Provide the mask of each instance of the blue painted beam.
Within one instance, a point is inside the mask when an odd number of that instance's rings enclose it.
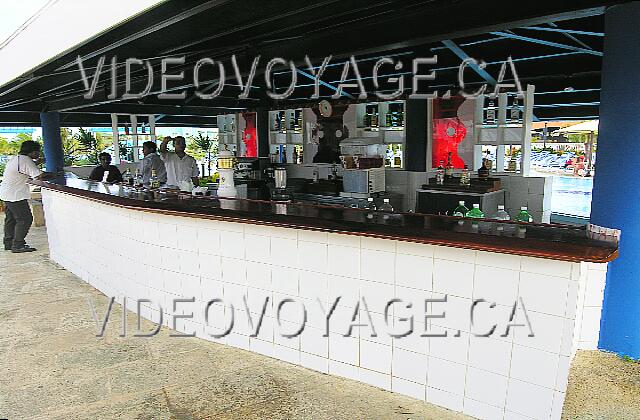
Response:
[[[564,120],[569,121],[576,120],[574,121],[587,120],[594,120],[599,119],[599,115],[594,115],[592,116],[570,116],[558,117],[544,118],[540,118],[540,121],[557,121]]]
[[[569,33],[565,32],[561,32],[562,35],[571,40],[575,42],[581,46],[588,49],[593,50],[593,48],[573,35]],[[552,28],[560,29],[557,24],[553,22],[549,22],[548,25]]]
[[[591,88],[589,89],[583,89],[563,90],[559,91],[539,92],[535,92],[535,95],[541,95],[560,94],[568,94],[582,92],[588,92],[599,91],[602,89],[598,88]]]
[[[584,35],[589,36],[604,37],[604,33],[599,32],[581,31],[579,30],[565,29],[557,27],[545,27],[529,26],[521,28],[522,29],[541,31],[555,32],[571,34]]]
[[[504,32],[490,32],[494,35],[503,36],[521,41],[539,44],[568,50],[581,52],[587,54],[595,55],[600,57],[604,56],[602,52],[560,43],[543,40]]]
[[[333,90],[334,92],[338,92],[338,88],[324,81],[320,80],[319,79],[319,84],[323,86],[327,87]],[[315,80],[314,76],[300,69],[296,69],[298,73],[304,76],[313,80]],[[341,92],[341,96],[345,96],[352,99],[354,98],[354,96],[342,90]]]
[[[442,44],[450,50],[463,61],[470,58],[456,43],[451,40],[442,40]],[[495,86],[497,82],[487,71],[481,68],[477,65],[472,63],[468,66],[473,70],[487,82],[492,85]]]
[[[514,63],[516,62],[527,61],[538,60],[561,57],[564,56],[574,55],[581,54],[580,52],[565,52],[567,53],[548,54],[548,55],[528,57],[516,58],[511,58]],[[459,66],[454,66],[452,67],[446,67],[433,69],[433,71],[455,70],[459,69]],[[488,62],[486,64],[487,66],[500,65],[504,64],[504,60],[498,60],[500,61]]]
[[[463,47],[475,45],[487,43],[499,41],[509,39],[505,37],[492,37],[494,38],[490,38],[481,40],[457,44],[461,47]],[[431,52],[435,51],[447,49],[448,48],[443,46],[441,47],[433,47],[429,50],[433,51]]]
[[[591,106],[599,106],[601,102],[597,101],[599,102],[581,102],[571,103],[549,104],[544,104],[534,105],[534,108],[555,108],[570,107]]]

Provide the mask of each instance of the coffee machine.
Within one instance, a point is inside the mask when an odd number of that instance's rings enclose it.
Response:
[[[236,159],[232,151],[224,150],[220,151],[217,163],[218,165],[218,171],[220,175],[220,179],[217,194],[218,197],[229,198],[236,198],[238,194],[234,180],[234,170],[236,163]]]

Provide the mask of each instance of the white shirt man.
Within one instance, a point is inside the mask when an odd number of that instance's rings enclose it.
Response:
[[[184,137],[179,136],[174,139],[170,137],[166,137],[160,145],[160,156],[165,164],[167,175],[167,186],[180,187],[182,183],[189,182],[196,186],[198,185],[199,169],[195,159],[185,153],[186,143]],[[175,152],[168,152],[167,145],[170,140],[173,140]]]
[[[36,249],[26,245],[25,238],[33,222],[33,218],[28,201],[31,195],[28,183],[29,179],[43,179],[52,175],[43,172],[38,169],[33,159],[38,159],[40,154],[40,144],[33,141],[24,141],[21,145],[20,154],[10,159],[5,168],[2,182],[0,186],[0,200],[4,201],[5,205],[4,236],[3,241],[5,250],[10,250],[14,253],[32,252]]]
[[[28,182],[31,179],[39,177],[42,173],[29,156],[19,154],[9,160],[5,168],[2,182],[0,185],[0,200],[7,202],[17,202],[23,200],[27,200],[31,198],[31,194]]]

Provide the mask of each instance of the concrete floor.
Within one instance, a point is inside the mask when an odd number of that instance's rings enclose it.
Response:
[[[0,368],[0,418],[19,419],[96,419],[100,418],[189,419],[459,419],[466,417],[441,408],[353,381],[322,374],[256,354],[194,338],[170,338],[166,329],[153,338],[117,337],[121,310],[116,304],[105,338],[96,338],[96,326],[91,316],[87,298],[92,299],[101,318],[109,302],[103,295],[70,273],[55,266],[48,258],[45,228],[33,228],[27,241],[40,250],[31,254],[16,254],[0,251]],[[135,316],[129,314],[129,331],[135,331]],[[148,323],[141,330],[152,331],[152,324]]]
[[[28,240],[40,250],[34,253],[17,255],[0,251],[0,401],[0,419],[97,419],[101,418],[186,419],[458,419],[466,417],[441,408],[353,381],[322,374],[256,354],[194,338],[170,338],[166,329],[153,338],[118,337],[119,306],[115,305],[112,321],[104,338],[95,337],[96,327],[87,304],[87,297],[103,312],[108,300],[100,293],[68,272],[55,266],[47,257],[46,233],[44,228],[33,228]],[[563,419],[640,418],[640,364],[599,352],[579,352],[573,364]],[[129,316],[129,331],[135,331],[135,316]],[[142,330],[152,330],[152,324],[145,323]]]

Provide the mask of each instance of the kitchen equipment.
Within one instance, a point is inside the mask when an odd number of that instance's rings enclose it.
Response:
[[[385,170],[382,166],[381,168],[361,169],[345,169],[343,172],[343,190],[347,193],[371,193],[384,192],[386,187],[385,176]]]
[[[243,158],[241,157],[237,159],[235,175],[235,178],[240,179],[258,179],[258,166],[258,159],[250,158]]]
[[[271,196],[272,200],[279,201],[287,201],[291,200],[291,196],[287,190],[287,174],[285,166],[279,166],[274,169],[274,177],[275,187],[273,191]]]
[[[217,164],[220,177],[219,185],[217,193],[218,197],[233,198],[237,197],[237,190],[234,181],[234,170],[236,162],[236,159],[232,151],[224,150],[219,153]]]
[[[278,189],[286,189],[287,183],[287,175],[286,168],[284,167],[276,167],[274,171],[275,184],[275,188]]]

